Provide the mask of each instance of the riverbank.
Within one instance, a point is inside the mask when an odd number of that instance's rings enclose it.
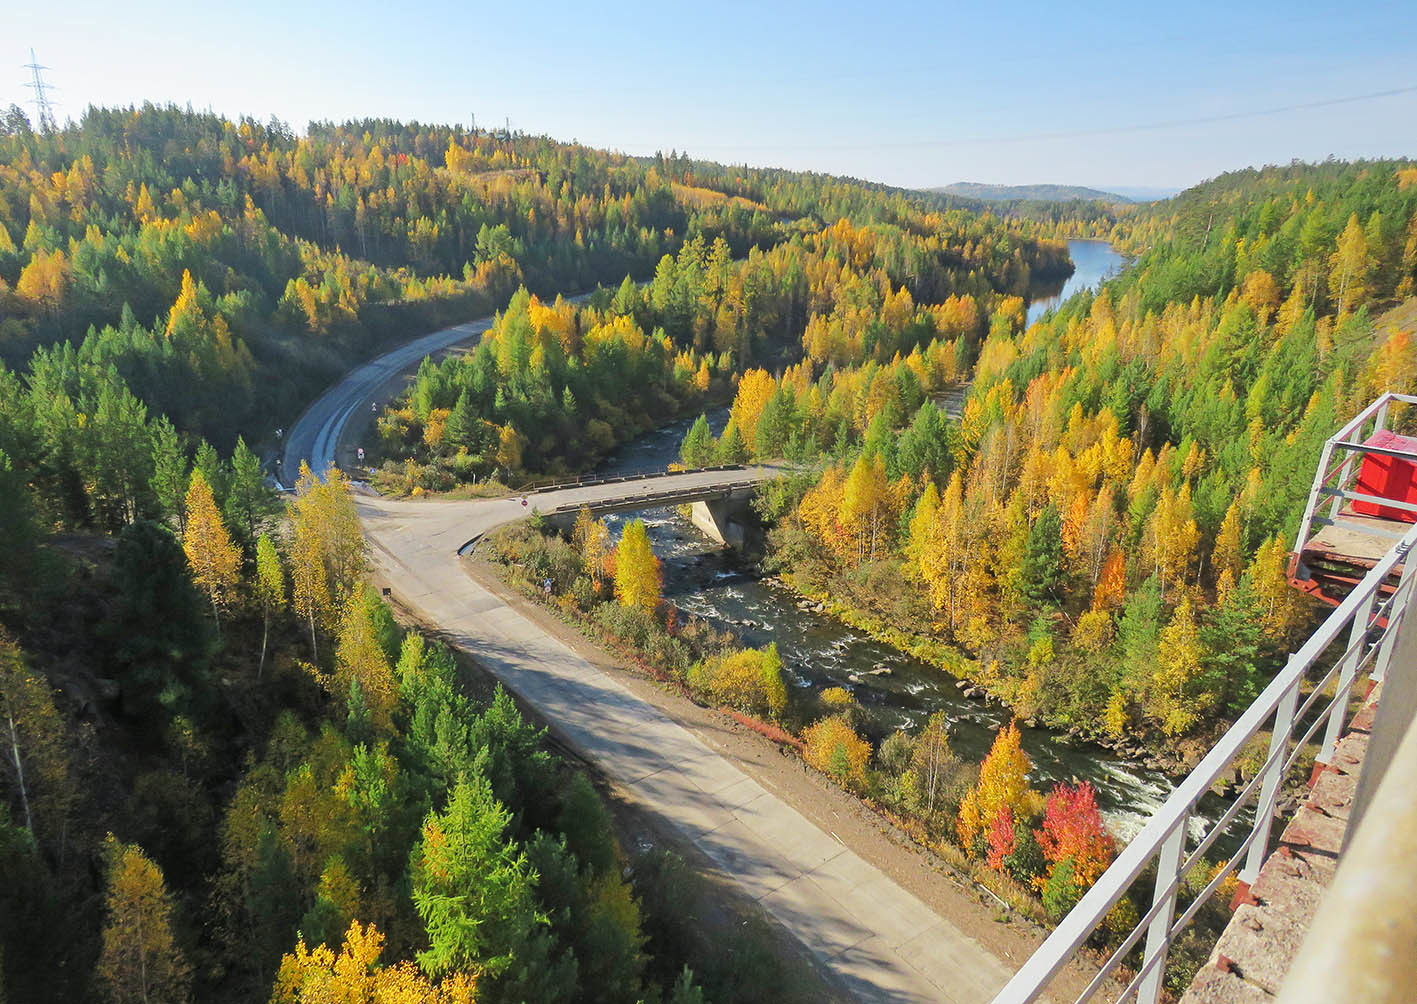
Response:
[[[1171,778],[1183,777],[1204,752],[1203,743],[1162,746],[1147,737],[1128,734],[1119,738],[1089,731],[1051,716],[1042,708],[1019,709],[1006,696],[991,688],[986,667],[946,642],[890,624],[879,616],[843,602],[829,591],[812,588],[790,572],[767,579],[799,597],[804,609],[832,618],[904,654],[934,667],[951,677],[963,697],[974,700],[995,702],[1016,716],[1024,727],[1049,729],[1076,742],[1105,750],[1137,767],[1160,772]]]
[[[943,919],[957,927],[1010,966],[1020,966],[1046,934],[1045,927],[1030,918],[1038,915],[1036,904],[1023,911],[1009,907],[998,898],[1007,889],[993,872],[983,885],[967,875],[969,865],[957,848],[945,848],[948,858],[918,841],[905,824],[878,805],[850,793],[736,717],[694,701],[677,687],[667,685],[637,659],[613,651],[533,590],[525,591],[504,575],[504,567],[476,552],[460,563],[470,578],[602,671],[610,672],[626,688],[689,731],[840,843],[880,869],[887,877],[922,900]],[[1084,965],[1074,961],[1061,979],[1076,997],[1091,978]]]

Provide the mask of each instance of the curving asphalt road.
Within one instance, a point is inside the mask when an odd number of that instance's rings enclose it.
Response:
[[[356,411],[364,410],[420,364],[424,357],[479,337],[492,325],[491,317],[435,332],[416,339],[352,370],[314,402],[289,430],[285,438],[282,482],[293,486],[301,460],[309,463],[313,471],[322,472],[336,460],[336,448],[339,436]]]
[[[441,628],[554,725],[559,735],[635,797],[695,842],[705,855],[823,960],[857,1000],[900,1003],[921,1001],[984,1004],[1004,985],[1011,971],[988,950],[676,722],[465,574],[456,554],[469,539],[526,514],[520,498],[463,501],[387,499],[362,495],[356,500],[377,567],[401,602]],[[354,370],[308,409],[290,432],[284,465],[292,477],[302,458],[321,471],[334,457],[335,445],[347,420],[381,395],[425,354],[478,335],[487,322],[475,322],[431,335]],[[640,482],[648,492],[775,477],[770,467],[724,472],[689,472]],[[627,495],[635,482],[539,492],[535,504],[546,511],[561,505]]]

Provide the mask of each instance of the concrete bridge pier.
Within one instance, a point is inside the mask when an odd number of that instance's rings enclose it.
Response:
[[[747,500],[731,497],[696,501],[690,506],[690,517],[694,525],[709,537],[719,543],[740,550],[744,549],[748,541],[751,516]]]

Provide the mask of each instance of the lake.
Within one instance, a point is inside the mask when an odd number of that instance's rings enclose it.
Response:
[[[1031,324],[1049,310],[1053,309],[1078,292],[1096,287],[1104,280],[1118,273],[1125,265],[1125,260],[1107,241],[1092,239],[1068,240],[1068,250],[1075,267],[1073,274],[1059,286],[1041,286],[1033,293],[1026,317],[1027,323]]]

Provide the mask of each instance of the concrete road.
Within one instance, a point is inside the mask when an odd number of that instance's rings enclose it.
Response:
[[[582,754],[683,834],[828,965],[859,1000],[887,1002],[935,1001],[983,1004],[1006,982],[1010,970],[988,950],[679,725],[463,573],[456,552],[474,536],[526,514],[519,498],[466,501],[403,501],[360,496],[357,503],[378,567],[401,602],[440,627],[540,712]],[[471,324],[434,335],[357,369],[313,405],[290,432],[285,464],[292,476],[303,458],[319,471],[330,462],[341,428],[387,383],[430,351],[476,335],[482,329]],[[534,500],[545,512],[560,504],[625,495],[631,485],[622,483],[539,493]],[[732,480],[773,477],[771,468],[752,468],[747,471],[689,473],[642,482],[659,490],[705,484],[712,478]]]
[[[363,497],[357,501],[377,566],[402,602],[440,627],[550,721],[571,745],[679,830],[831,968],[861,1001],[988,1002],[1011,972],[984,947],[729,762],[712,748],[463,573],[454,554],[468,538],[524,514],[518,499],[460,502],[402,501]],[[554,493],[569,500],[608,488],[624,493],[626,485]]]

